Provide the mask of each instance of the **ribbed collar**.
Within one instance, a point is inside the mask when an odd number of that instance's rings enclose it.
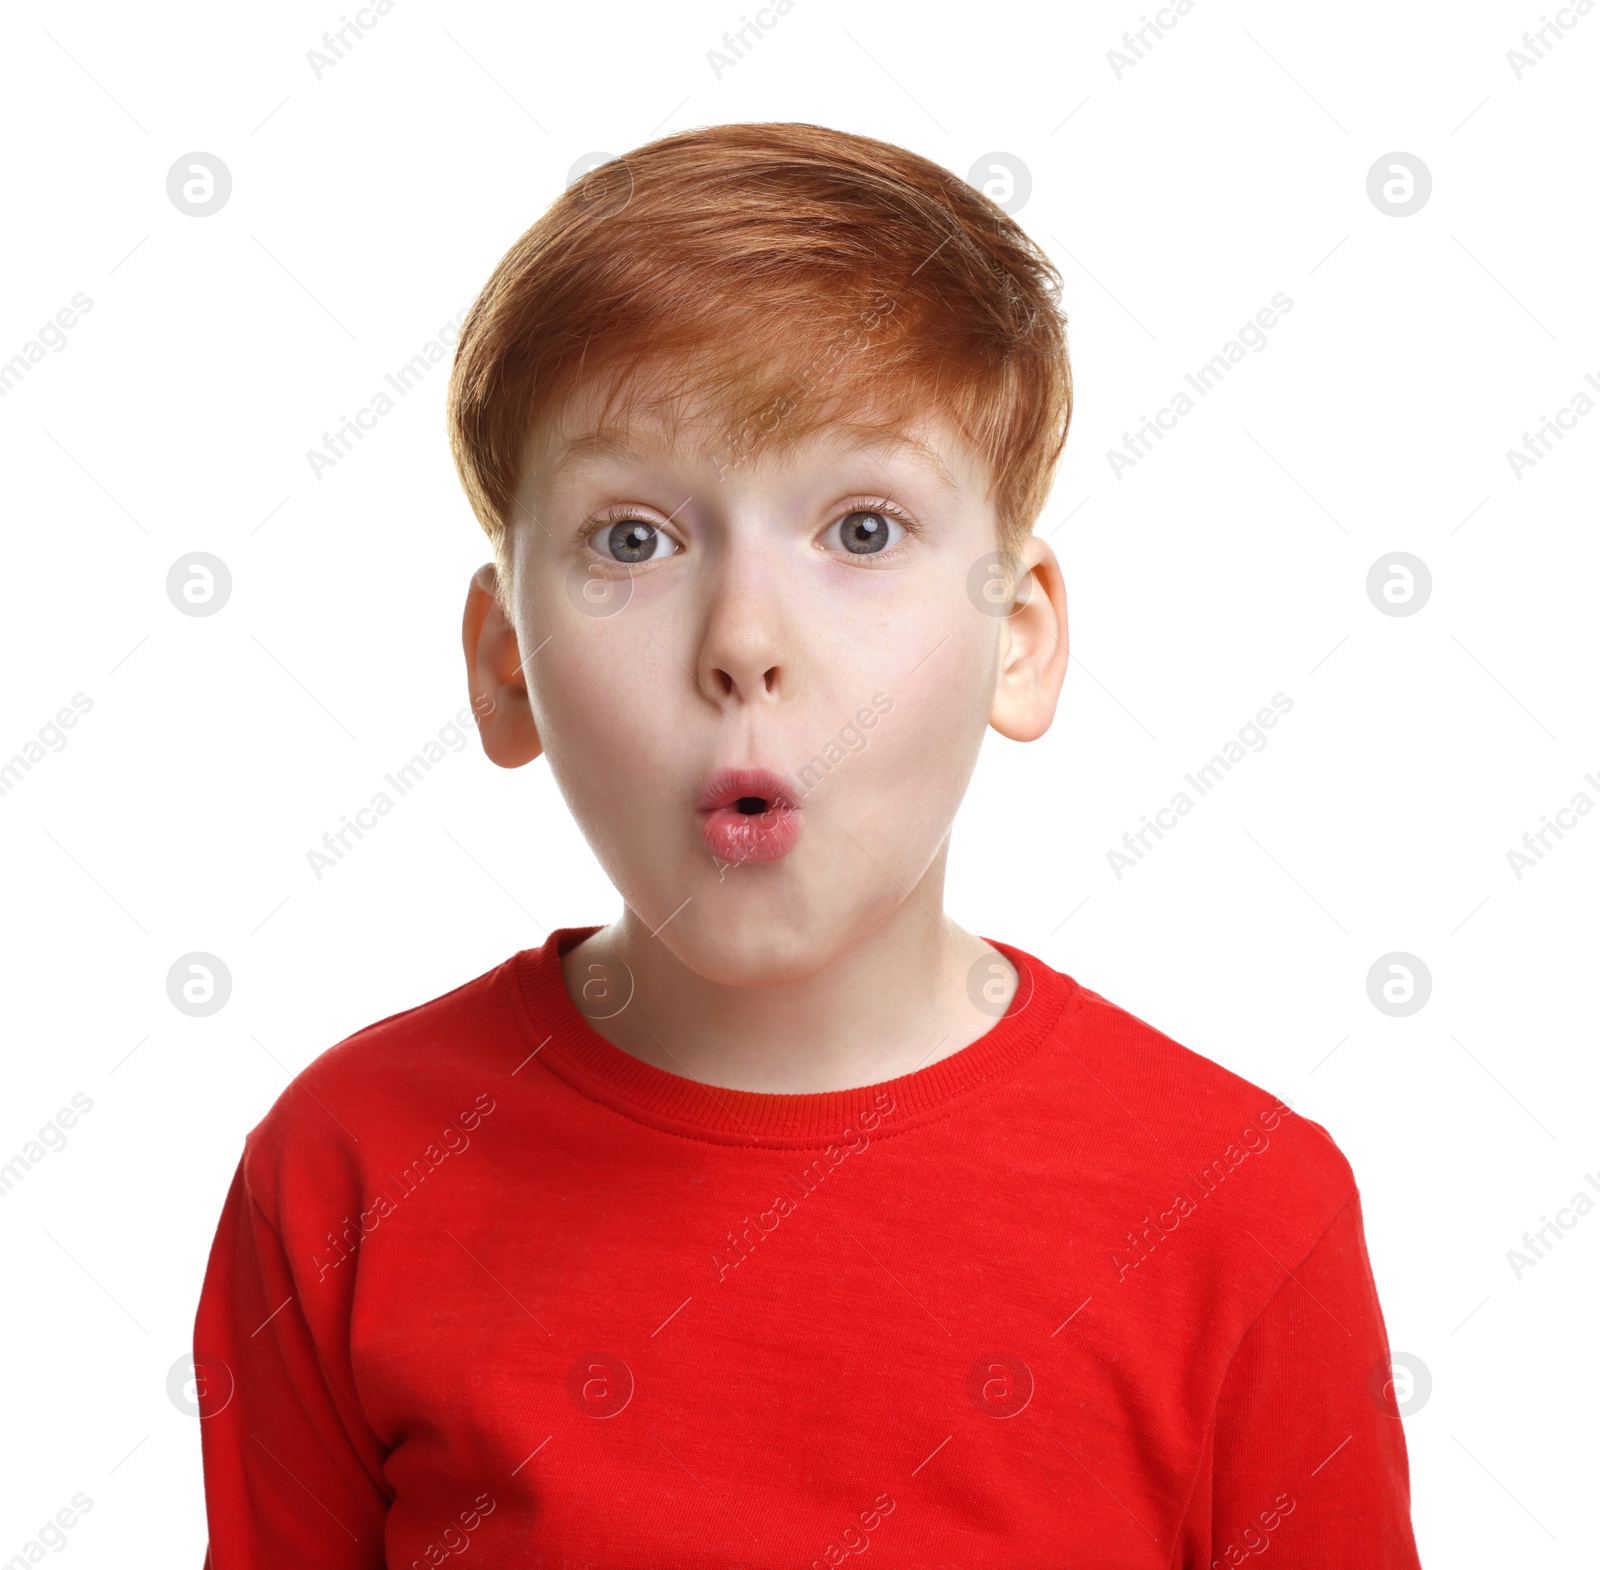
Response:
[[[599,927],[555,928],[541,947],[519,952],[504,966],[502,982],[519,1026],[538,1062],[587,1096],[636,1121],[670,1133],[720,1144],[782,1149],[822,1148],[863,1128],[863,1116],[881,1139],[947,1114],[962,1097],[1019,1066],[1045,1043],[1068,1009],[1082,1001],[1077,983],[1027,953],[993,939],[985,939],[1015,965],[1021,982],[1007,1012],[987,1033],[957,1052],[929,1066],[879,1084],[818,1093],[760,1093],[712,1086],[662,1070],[619,1049],[594,1030],[569,997],[562,975],[560,957]]]

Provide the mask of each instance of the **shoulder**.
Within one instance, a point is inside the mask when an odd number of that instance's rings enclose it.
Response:
[[[324,1051],[292,1078],[258,1125],[246,1137],[242,1166],[246,1188],[269,1217],[275,1219],[298,1190],[359,1191],[374,1163],[425,1138],[437,1142],[451,1128],[473,1127],[493,1100],[492,1088],[513,1066],[520,1037],[506,994],[514,957],[445,993],[365,1026]]]
[[[1234,1224],[1302,1258],[1357,1190],[1351,1165],[1327,1128],[1294,1110],[1290,1098],[1272,1092],[1185,1045],[1097,993],[1076,983],[1057,1030],[1060,1075],[1095,1112],[1124,1166],[1125,1177],[1150,1189],[1150,1203],[1171,1204],[1183,1197],[1196,1206],[1227,1211]]]

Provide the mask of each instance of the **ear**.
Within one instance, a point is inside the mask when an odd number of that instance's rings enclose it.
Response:
[[[516,768],[538,757],[543,749],[533,718],[516,630],[504,613],[497,592],[496,566],[489,562],[475,572],[468,589],[462,632],[470,695],[484,751],[493,762],[504,768]]]
[[[1031,741],[1044,734],[1053,720],[1068,662],[1068,631],[1064,582],[1054,550],[1039,536],[1030,536],[1022,548],[1012,609],[1002,623],[1000,659],[989,724],[1001,734],[1016,741]]]

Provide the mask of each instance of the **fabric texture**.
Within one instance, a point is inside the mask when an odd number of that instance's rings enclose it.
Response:
[[[996,942],[1022,978],[1008,1013],[960,1053],[883,1084],[814,1095],[766,1095],[707,1086],[638,1061],[601,1037],[567,996],[558,956],[595,929],[568,928],[452,992],[359,1032],[314,1060],[250,1134],[223,1208],[195,1324],[212,1570],[369,1570],[435,1565],[649,1567],[802,1566],[1083,1566],[1101,1570],[1209,1570],[1270,1556],[1270,1566],[1415,1568],[1406,1450],[1353,1172],[1325,1129],[1024,952]]]

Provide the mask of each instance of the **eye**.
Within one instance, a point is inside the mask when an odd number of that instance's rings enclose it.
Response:
[[[601,556],[619,563],[638,563],[675,554],[679,548],[675,539],[647,520],[636,517],[625,517],[607,525],[602,524],[591,537]]]
[[[838,547],[850,554],[859,556],[880,554],[904,538],[907,532],[905,524],[889,512],[879,508],[863,508],[849,511],[824,532],[824,542],[832,546],[837,536]]]

